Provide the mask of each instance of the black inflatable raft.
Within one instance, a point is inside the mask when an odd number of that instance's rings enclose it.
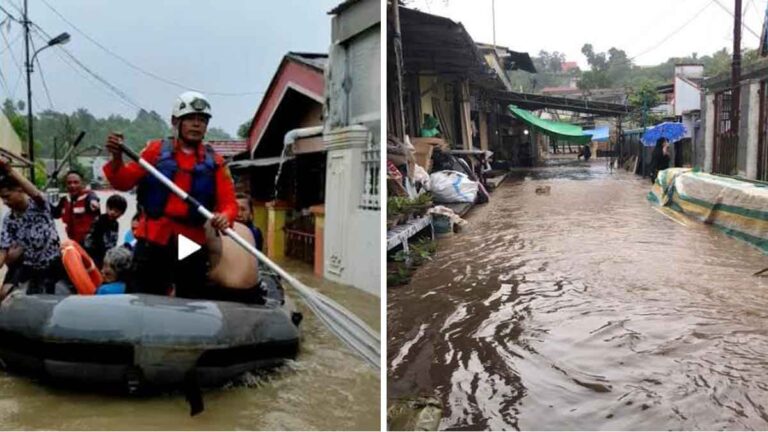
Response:
[[[4,300],[0,307],[0,365],[11,371],[31,374],[60,381],[123,388],[129,392],[155,387],[184,387],[188,389],[220,385],[250,370],[275,365],[296,355],[299,347],[299,323],[302,317],[283,296],[281,287],[278,296],[268,296],[264,305],[251,305],[229,302],[184,299],[142,294],[83,296],[27,295],[15,293]],[[271,287],[267,291],[276,292],[280,282],[273,278],[263,282]]]

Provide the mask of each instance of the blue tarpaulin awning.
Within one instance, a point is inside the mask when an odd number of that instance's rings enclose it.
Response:
[[[586,135],[591,135],[591,141],[606,142],[609,140],[609,126],[604,126],[589,130],[585,130],[582,132]]]

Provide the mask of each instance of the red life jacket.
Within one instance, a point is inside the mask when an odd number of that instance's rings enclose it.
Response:
[[[82,245],[84,240],[90,229],[93,222],[100,214],[100,210],[94,210],[88,207],[88,203],[92,198],[98,199],[92,191],[84,191],[81,195],[77,197],[73,204],[69,195],[64,199],[61,216],[63,222],[66,226],[66,232],[69,238],[77,242]]]

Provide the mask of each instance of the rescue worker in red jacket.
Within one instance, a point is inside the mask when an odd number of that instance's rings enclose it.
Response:
[[[126,292],[167,295],[173,285],[177,297],[206,298],[206,276],[208,265],[208,255],[204,249],[194,253],[182,260],[177,260],[178,235],[183,235],[202,246],[207,242],[203,218],[136,162],[124,163],[121,149],[122,135],[113,133],[108,136],[106,147],[113,157],[103,168],[104,174],[115,189],[126,191],[138,186],[137,199],[142,215],[134,233],[137,240]],[[210,224],[217,230],[223,230],[231,226],[238,213],[233,181],[222,158],[203,141],[211,115],[210,104],[202,94],[195,92],[185,92],[178,97],[174,105],[171,120],[174,136],[170,138],[150,141],[140,155],[182,189],[189,193],[215,214]]]
[[[70,170],[65,177],[65,181],[68,195],[62,198],[52,212],[54,218],[61,218],[66,227],[66,232],[68,237],[82,245],[87,234],[89,232],[94,221],[100,214],[100,202],[98,196],[92,191],[87,189],[84,184],[82,174],[75,170]]]

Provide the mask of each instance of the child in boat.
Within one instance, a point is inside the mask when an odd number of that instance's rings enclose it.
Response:
[[[131,223],[130,229],[128,229],[124,236],[123,245],[126,248],[133,250],[135,246],[137,241],[134,235],[134,231],[138,228],[139,224],[139,220],[141,216],[141,212],[137,212],[133,217]]]
[[[110,249],[106,252],[102,269],[103,284],[97,290],[97,295],[112,294],[121,294],[125,293],[125,282],[129,274],[132,256],[131,251],[125,247],[119,246]]]
[[[255,243],[255,247],[260,251],[262,251],[263,243],[263,238],[261,230],[253,224],[252,209],[252,205],[250,197],[241,193],[237,193],[236,198],[238,205],[238,212],[236,221],[246,226],[252,233]]]
[[[0,197],[11,211],[3,220],[0,236],[0,267],[14,260],[20,263],[12,282],[13,287],[26,282],[28,294],[55,293],[56,282],[65,278],[59,247],[59,238],[55,227],[50,205],[43,194],[28,180],[13,169],[7,161],[0,159]]]
[[[127,207],[127,201],[121,196],[117,194],[113,194],[106,201],[107,212],[100,215],[94,222],[85,238],[83,246],[86,251],[98,267],[102,266],[104,257],[107,250],[117,246],[119,225],[117,221],[125,212]]]

